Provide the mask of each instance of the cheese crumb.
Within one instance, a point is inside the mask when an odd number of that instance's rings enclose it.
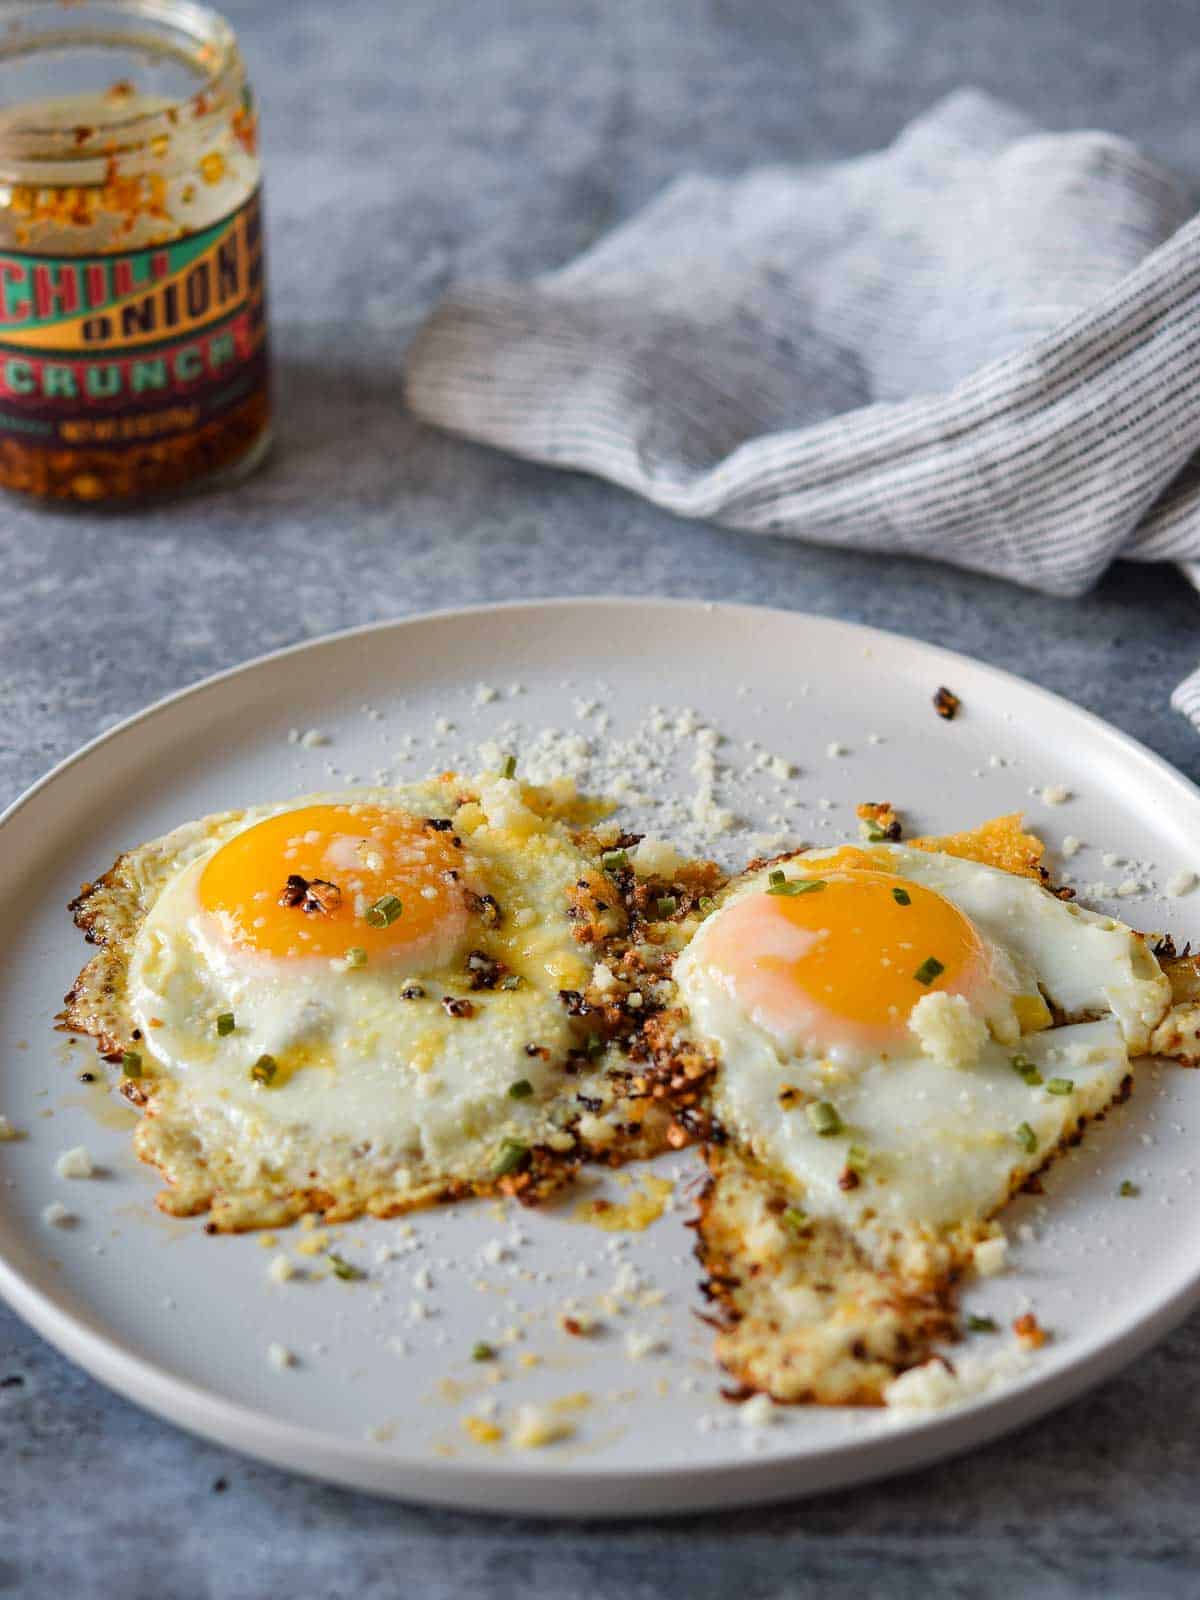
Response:
[[[1006,1269],[1007,1262],[1008,1240],[1001,1234],[981,1241],[975,1246],[972,1255],[975,1271],[982,1277],[994,1277]]]
[[[988,1037],[987,1023],[974,1014],[965,996],[936,991],[921,997],[910,1014],[908,1026],[920,1042],[923,1052],[941,1065],[967,1067],[976,1062]]]
[[[831,741],[827,747],[826,753],[828,757],[832,759],[844,756],[850,753],[848,747],[838,741]]]
[[[942,1361],[935,1359],[905,1372],[886,1386],[883,1392],[886,1405],[894,1414],[893,1420],[903,1421],[906,1414],[941,1410],[996,1391],[1026,1371],[1031,1361],[1030,1354],[1019,1346],[1005,1348],[990,1356],[956,1359],[956,1370],[952,1370]]]
[[[772,1424],[776,1418],[776,1407],[767,1393],[758,1393],[740,1405],[738,1409],[738,1419],[741,1426],[748,1429],[757,1429]]]
[[[21,1136],[20,1130],[15,1127],[7,1116],[0,1115],[0,1142],[12,1142],[18,1140]]]
[[[298,743],[306,750],[328,745],[331,741],[328,735],[315,728],[310,728],[299,736]]]
[[[627,1356],[632,1360],[639,1361],[653,1354],[665,1352],[667,1346],[666,1342],[660,1335],[647,1331],[634,1329],[627,1333],[624,1343]]]
[[[76,1220],[75,1216],[60,1202],[55,1201],[45,1207],[42,1212],[43,1222],[50,1226],[65,1228],[72,1226]]]
[[[495,701],[499,696],[499,692],[495,687],[482,683],[476,686],[474,694],[474,705],[482,706]]]
[[[268,1276],[273,1282],[282,1283],[294,1278],[297,1270],[294,1264],[286,1254],[280,1254],[273,1258],[268,1267]]]
[[[293,1352],[281,1343],[272,1341],[267,1347],[267,1361],[277,1370],[282,1371],[296,1364],[296,1358]]]
[[[593,967],[591,979],[591,986],[601,993],[606,993],[614,987],[615,979],[612,969],[605,963],[597,962]]]
[[[1082,841],[1073,835],[1068,835],[1062,840],[1061,853],[1064,858],[1073,858],[1082,847]]]
[[[55,1171],[58,1177],[65,1179],[87,1179],[94,1176],[95,1170],[90,1154],[85,1146],[80,1145],[63,1152],[58,1158],[55,1164]]]
[[[573,1435],[575,1425],[546,1408],[530,1404],[525,1404],[518,1407],[511,1433],[511,1442],[516,1449],[540,1448]]]
[[[1072,792],[1063,785],[1047,785],[1040,790],[1041,797],[1046,804],[1053,806],[1059,806],[1064,804],[1072,798]]]
[[[677,871],[685,859],[670,842],[650,836],[645,836],[632,852],[631,860],[636,876],[670,879]]]
[[[1165,885],[1165,893],[1172,898],[1180,897],[1189,893],[1195,887],[1198,880],[1196,873],[1188,870],[1182,870],[1170,878]]]
[[[1126,898],[1137,896],[1142,892],[1142,884],[1135,878],[1125,878],[1116,888],[1115,893],[1117,897]]]

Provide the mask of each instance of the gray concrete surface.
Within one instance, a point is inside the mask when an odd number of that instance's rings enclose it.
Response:
[[[1200,176],[1200,25],[1186,0],[979,3],[975,0],[537,0],[320,3],[230,0],[264,104],[279,406],[279,443],[267,469],[238,490],[133,518],[58,517],[0,506],[1,798],[6,801],[100,728],[201,675],[331,628],[460,602],[586,592],[659,593],[766,602],[864,620],[970,651],[1084,703],[1200,778],[1200,739],[1166,706],[1169,688],[1200,656],[1200,602],[1174,571],[1117,567],[1085,602],[1062,603],[916,561],[888,563],[678,523],[601,484],[529,467],[424,430],[403,415],[398,377],[403,345],[426,306],[455,276],[523,275],[563,261],[685,168],[735,171],[761,159],[830,157],[874,147],[943,92],[970,81],[1015,99],[1054,128],[1103,124]],[[898,1481],[782,1508],[678,1523],[578,1528],[422,1512],[307,1483],[194,1440],[105,1392],[0,1310],[0,1593],[146,1600],[512,1596],[770,1600],[787,1596],[1176,1596],[1200,1590],[1200,1430],[1195,1426],[1200,1318],[1090,1398],[974,1456]]]

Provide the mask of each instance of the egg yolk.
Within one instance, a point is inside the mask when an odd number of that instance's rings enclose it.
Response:
[[[705,955],[747,1011],[789,1048],[833,1049],[840,1043],[878,1047],[904,1034],[914,1004],[932,990],[971,994],[986,985],[989,963],[986,949],[971,922],[953,904],[934,891],[885,871],[865,869],[821,871],[821,863],[810,863],[806,877],[793,880],[803,891],[752,894],[723,910],[711,926]]]
[[[463,851],[451,829],[440,829],[409,813],[371,805],[317,805],[273,816],[232,837],[206,864],[197,886],[201,907],[217,919],[227,942],[277,959],[344,958],[349,948],[365,952],[368,962],[386,961],[428,965],[448,959],[466,935],[469,921],[463,882]]]

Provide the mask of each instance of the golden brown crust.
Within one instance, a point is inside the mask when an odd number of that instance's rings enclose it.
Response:
[[[911,1282],[874,1264],[846,1228],[832,1218],[800,1220],[786,1191],[762,1169],[730,1151],[711,1145],[705,1153],[711,1176],[700,1201],[696,1251],[706,1273],[701,1290],[718,1311],[715,1356],[745,1392],[765,1392],[781,1403],[880,1404],[884,1386],[898,1373],[929,1358],[936,1342],[957,1337],[953,1275],[926,1283]]]
[[[1022,813],[1016,812],[990,819],[974,829],[949,835],[916,837],[907,841],[910,847],[967,859],[1045,884],[1049,876],[1042,863],[1045,852],[1044,842],[1037,836],[1024,831]]]

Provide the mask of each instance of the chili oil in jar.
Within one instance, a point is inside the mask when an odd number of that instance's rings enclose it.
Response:
[[[51,504],[125,505],[235,478],[254,468],[270,444],[270,405],[259,157],[254,103],[234,34],[220,15],[183,0],[7,0],[0,7],[0,487]]]

